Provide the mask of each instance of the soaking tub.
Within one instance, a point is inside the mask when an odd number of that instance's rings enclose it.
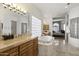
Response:
[[[39,51],[38,55],[41,56],[48,56],[52,55],[52,52],[49,52],[52,50],[53,46],[53,42],[54,38],[51,36],[42,36],[38,38],[38,51]]]
[[[42,36],[38,38],[38,44],[49,45],[53,43],[54,37],[50,36]]]

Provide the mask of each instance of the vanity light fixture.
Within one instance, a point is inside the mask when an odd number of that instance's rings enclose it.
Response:
[[[17,14],[25,15],[26,13],[26,11],[25,11],[18,6],[15,5],[17,4],[9,3],[3,3],[1,4],[5,7],[3,8],[9,8],[10,11],[13,11],[19,13]]]
[[[9,9],[11,10],[15,9],[15,8],[11,2]]]
[[[17,13],[22,15],[21,8],[19,7],[17,7]]]
[[[21,8],[19,6],[15,7],[19,10],[21,10]]]
[[[24,16],[26,13],[26,11],[24,9],[23,12]]]
[[[21,15],[23,15],[24,14],[23,9],[21,9],[19,10]]]

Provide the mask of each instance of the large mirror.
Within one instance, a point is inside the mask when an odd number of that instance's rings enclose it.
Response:
[[[23,34],[27,33],[27,23],[21,23],[21,34]]]
[[[17,22],[15,21],[11,21],[11,34],[16,35],[17,33]]]

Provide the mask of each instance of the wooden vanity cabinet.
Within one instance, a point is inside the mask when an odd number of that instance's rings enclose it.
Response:
[[[34,38],[34,39],[21,44],[20,45],[6,50],[7,51],[0,52],[0,55],[6,56],[4,55],[9,56],[37,56],[38,54],[38,38]]]
[[[19,54],[21,56],[37,56],[38,54],[38,38],[34,38],[34,39],[25,43],[21,45],[20,44],[19,51],[20,49]]]

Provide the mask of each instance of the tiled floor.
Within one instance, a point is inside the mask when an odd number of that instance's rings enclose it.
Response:
[[[79,56],[79,48],[77,48],[65,43],[65,40],[62,38],[58,39],[56,39],[54,40],[52,45],[39,45],[39,56]]]

